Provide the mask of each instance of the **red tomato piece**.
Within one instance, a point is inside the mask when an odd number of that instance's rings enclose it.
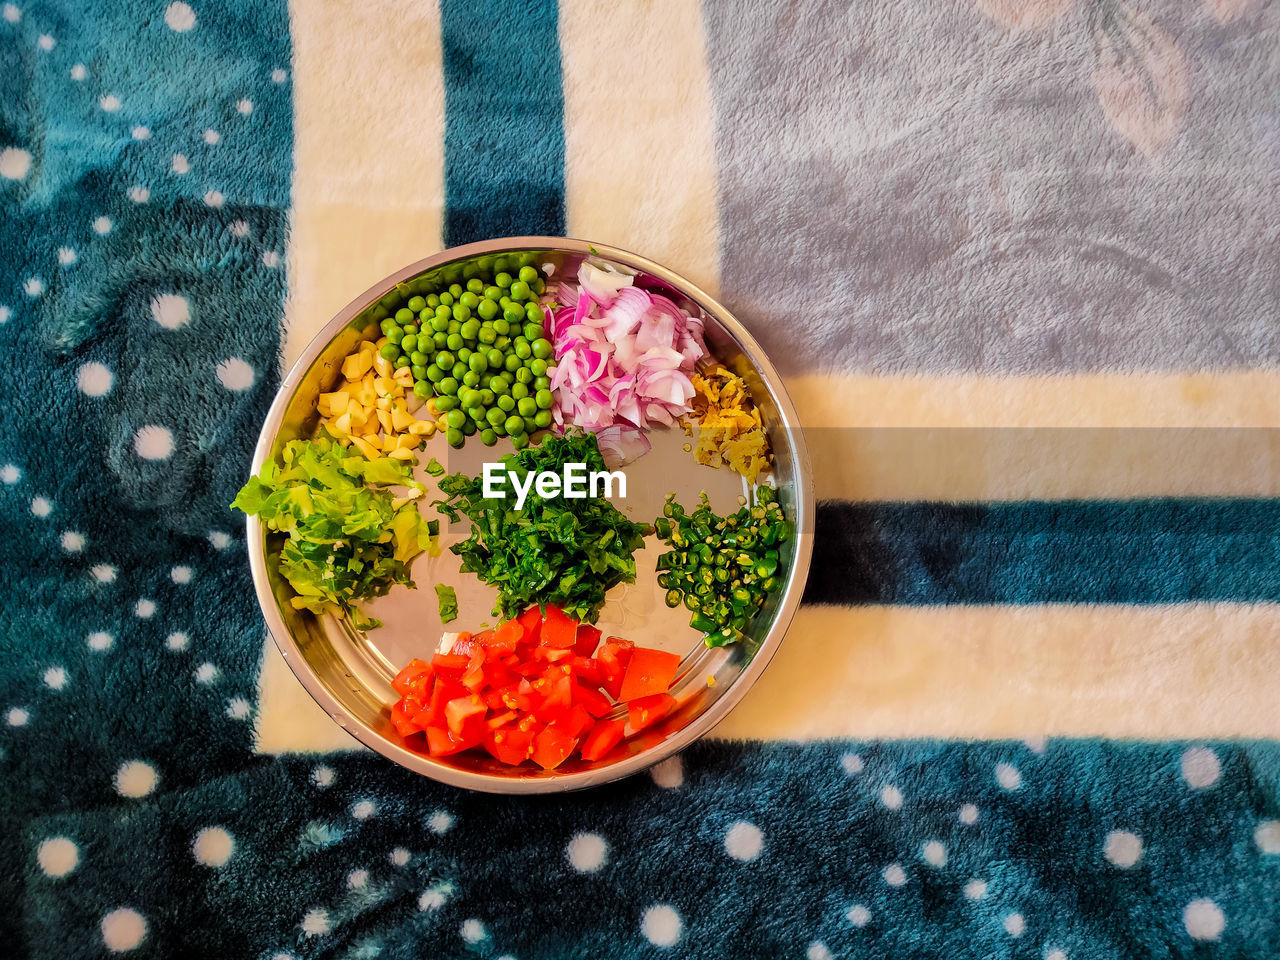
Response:
[[[534,690],[545,695],[542,701],[532,712],[539,722],[550,723],[565,718],[573,705],[575,684],[571,676],[563,676],[552,682],[538,681],[547,685],[543,688],[535,686]]]
[[[679,655],[649,648],[637,647],[632,652],[617,699],[624,702],[666,692],[670,687],[678,669],[680,661]]]
[[[521,764],[531,756],[535,731],[509,728],[493,732],[484,741],[485,748],[493,757],[503,763],[514,766]]]
[[[594,718],[582,705],[574,705],[564,720],[559,722],[563,727],[565,733],[577,739],[593,725]]]
[[[478,692],[485,684],[485,673],[484,669],[485,657],[483,648],[477,647],[473,651],[469,659],[468,664],[461,677],[462,684],[473,692]]]
[[[576,632],[576,637],[573,649],[578,656],[585,657],[590,657],[600,642],[601,632],[598,628],[585,623],[579,625]]]
[[[581,755],[586,761],[597,761],[613,749],[622,740],[626,721],[622,718],[611,720],[598,720],[582,744]]]
[[[429,685],[433,672],[431,664],[420,659],[413,659],[399,672],[392,682],[392,688],[403,697],[416,696],[422,699],[429,695]]]
[[[421,710],[421,704],[417,701],[406,698],[397,702],[391,709],[390,720],[395,730],[403,737],[407,737],[419,731],[420,727],[412,721],[411,717]]]
[[[554,605],[548,605],[542,624],[540,636],[540,645],[558,648],[571,648],[575,645],[578,623]]]
[[[522,613],[517,619],[524,631],[523,642],[533,644],[538,642],[543,618],[539,607],[535,604]]]
[[[433,725],[439,725],[445,722],[444,710],[447,702],[457,697],[466,696],[467,690],[458,681],[447,677],[439,676],[436,680],[430,698],[421,712],[411,718],[421,729]]]
[[[610,636],[598,650],[595,658],[600,667],[601,675],[601,684],[615,700],[619,697],[622,683],[634,646],[628,641]]]
[[[469,655],[454,654],[438,654],[434,655],[431,662],[433,667],[438,671],[448,671],[459,672],[465,669],[469,662]]]
[[[516,711],[511,710],[500,713],[488,718],[485,722],[489,730],[495,730],[513,723],[520,717]]]
[[[570,756],[577,745],[577,739],[568,735],[563,729],[552,723],[534,736],[532,758],[537,764],[545,769],[554,769]]]
[[[574,656],[573,649],[567,649],[543,646],[539,646],[533,650],[532,655],[536,659],[548,662],[559,662]]]
[[[666,692],[631,701],[628,705],[628,717],[634,732],[638,732],[655,723],[669,714],[676,704],[676,699]]]
[[[602,683],[603,675],[599,662],[591,658],[579,656],[574,656],[571,666],[576,676],[584,683],[594,686],[598,686]]]
[[[483,730],[483,723],[487,708],[477,697],[466,696],[450,700],[445,706],[445,718],[450,732],[460,739],[478,739],[477,730]]]
[[[446,727],[430,726],[425,729],[429,754],[436,757],[452,755],[475,745],[477,741],[469,741],[454,737]]]
[[[513,653],[524,639],[525,635],[525,629],[518,620],[511,620],[502,624],[493,632],[490,640],[485,644],[489,650],[505,654]]]
[[[583,707],[593,717],[599,718],[610,712],[613,707],[613,701],[598,690],[580,683],[577,689],[576,702]]]

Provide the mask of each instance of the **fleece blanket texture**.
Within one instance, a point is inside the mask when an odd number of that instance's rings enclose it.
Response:
[[[1280,7],[1265,0],[949,0],[945,3],[604,0],[297,0],[16,0],[0,5],[0,858],[0,944],[17,958],[631,958],[1260,958],[1280,955],[1280,470],[1280,270]],[[567,234],[638,250],[719,293],[781,367],[807,431],[820,500],[806,601],[774,663],[716,735],[643,775],[583,794],[519,800],[466,794],[406,773],[356,745],[309,700],[265,635],[250,582],[241,519],[228,510],[283,369],[334,312],[373,281],[446,245],[508,234]]]

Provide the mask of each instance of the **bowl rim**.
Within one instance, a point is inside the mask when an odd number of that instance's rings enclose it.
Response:
[[[519,795],[567,792],[602,785],[636,774],[676,754],[711,731],[739,703],[772,660],[795,616],[808,574],[812,555],[814,482],[806,444],[794,407],[778,372],[755,339],[721,303],[692,281],[652,260],[613,245],[565,237],[513,236],[481,241],[449,248],[406,266],[374,284],[350,301],[311,338],[281,381],[258,436],[251,469],[255,476],[269,457],[287,409],[301,380],[331,342],[357,315],[400,284],[434,268],[478,256],[537,249],[603,258],[658,278],[696,302],[730,333],[768,386],[790,444],[794,469],[795,558],[773,622],[753,657],[723,694],[688,724],[654,746],[602,768],[549,776],[501,777],[455,768],[391,742],[350,714],[329,691],[304,656],[278,610],[266,567],[265,533],[257,516],[247,516],[247,544],[256,596],[272,638],[288,666],[314,700],[337,724],[360,742],[400,766],[449,785],[482,792]]]

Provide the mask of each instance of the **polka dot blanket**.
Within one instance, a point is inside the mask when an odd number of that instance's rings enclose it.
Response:
[[[1276,210],[1280,208],[1280,7],[1260,0],[960,0],[944,4],[645,0],[440,1],[17,0],[0,4],[0,944],[12,958],[632,958],[1264,958],[1280,954],[1280,476],[1274,469],[1280,402]],[[356,745],[306,697],[266,635],[249,577],[242,518],[229,509],[282,371],[335,311],[381,276],[450,244],[509,234],[573,235],[638,250],[717,292],[777,361],[806,426],[820,502],[806,601],[775,661],[716,734],[640,776],[575,795],[522,799],[467,794],[406,772]]]

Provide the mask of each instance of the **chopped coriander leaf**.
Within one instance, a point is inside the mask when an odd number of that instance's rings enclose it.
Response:
[[[458,614],[458,607],[456,593],[453,587],[438,582],[434,587],[438,599],[439,615],[442,623],[448,623],[457,618]]]
[[[424,469],[427,474],[434,477],[439,477],[445,474],[446,470],[442,464],[434,457],[429,460]]]

